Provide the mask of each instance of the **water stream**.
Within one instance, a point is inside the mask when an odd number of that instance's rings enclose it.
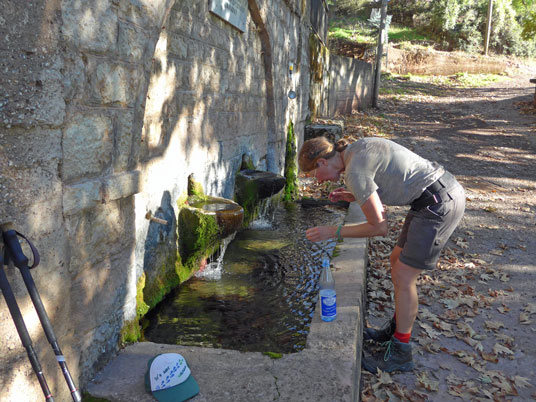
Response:
[[[189,345],[250,351],[289,353],[302,350],[305,346],[307,335],[317,299],[321,259],[323,251],[331,255],[335,246],[335,240],[313,244],[305,239],[305,229],[316,225],[341,223],[344,217],[345,210],[331,207],[306,208],[293,204],[289,206],[276,208],[271,223],[265,217],[253,223],[249,229],[240,231],[230,238],[222,259],[208,264],[204,271],[182,284],[145,317],[144,324],[144,339],[153,342],[171,344]]]

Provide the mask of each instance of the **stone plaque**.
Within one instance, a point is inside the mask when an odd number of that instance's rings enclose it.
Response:
[[[248,12],[247,0],[211,0],[210,5],[210,11],[237,28],[242,32],[245,32]]]

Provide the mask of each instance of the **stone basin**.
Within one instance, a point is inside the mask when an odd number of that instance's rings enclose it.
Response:
[[[244,211],[242,207],[232,200],[218,197],[208,196],[189,196],[187,205],[182,208],[184,208],[193,210],[190,212],[197,214],[201,214],[215,217],[219,230],[219,237],[222,239],[226,237],[240,229],[243,223]]]
[[[236,179],[236,193],[239,200],[253,197],[259,200],[267,198],[277,193],[282,190],[286,183],[285,177],[271,172],[255,170],[243,170],[238,173]]]

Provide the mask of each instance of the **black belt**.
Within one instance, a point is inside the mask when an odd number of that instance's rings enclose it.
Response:
[[[437,204],[448,198],[448,195],[445,190],[446,186],[447,179],[452,176],[449,172],[445,172],[439,179],[427,187],[419,197],[410,203],[412,209],[417,211],[423,208],[433,205]]]

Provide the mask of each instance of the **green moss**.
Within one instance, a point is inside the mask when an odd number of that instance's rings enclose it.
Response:
[[[183,207],[179,214],[179,239],[182,261],[188,261],[191,255],[210,248],[218,241],[219,233],[219,228],[216,216],[201,213],[198,209]]]
[[[290,120],[287,131],[287,136],[285,160],[285,167],[284,174],[286,181],[283,198],[284,201],[290,201],[296,199],[298,193],[297,170],[296,158],[297,154],[297,145],[292,122]]]
[[[146,276],[143,272],[138,280],[136,288],[136,318],[132,320],[126,322],[120,332],[120,340],[121,344],[126,344],[136,342],[140,339],[141,335],[141,331],[139,323],[140,318],[142,317],[149,311],[150,307],[144,300],[144,291],[146,280]]]
[[[86,392],[85,391],[82,395],[82,402],[111,402],[107,399],[95,397]]]
[[[149,305],[145,303],[144,298],[144,293],[143,291],[145,287],[146,277],[145,273],[143,273],[138,280],[137,284],[136,301],[136,316],[139,318],[143,317],[150,309]]]
[[[283,355],[282,353],[270,352],[263,352],[263,355],[265,355],[273,359],[279,359],[283,357]]]
[[[251,222],[259,214],[259,203],[260,201],[258,197],[259,191],[258,186],[256,181],[248,180],[242,176],[238,175],[236,177],[236,182],[235,186],[240,190],[235,193],[235,201],[242,206],[244,213],[243,227],[248,227]]]
[[[147,311],[157,305],[164,297],[164,296],[181,283],[178,273],[177,265],[180,265],[177,254],[173,255],[170,255],[157,271],[155,278],[143,291],[143,302],[147,307]],[[173,270],[169,268],[173,266]],[[138,304],[137,308],[139,308]]]
[[[255,164],[253,162],[252,158],[244,154],[242,158],[242,160],[241,165],[239,170],[256,170]]]
[[[193,173],[188,176],[188,183],[187,187],[188,195],[191,196],[196,195],[194,196],[204,197],[205,195],[202,185],[196,181],[195,181]]]
[[[123,327],[120,332],[120,339],[122,345],[137,342],[141,337],[141,330],[138,317],[134,319],[127,321]]]

